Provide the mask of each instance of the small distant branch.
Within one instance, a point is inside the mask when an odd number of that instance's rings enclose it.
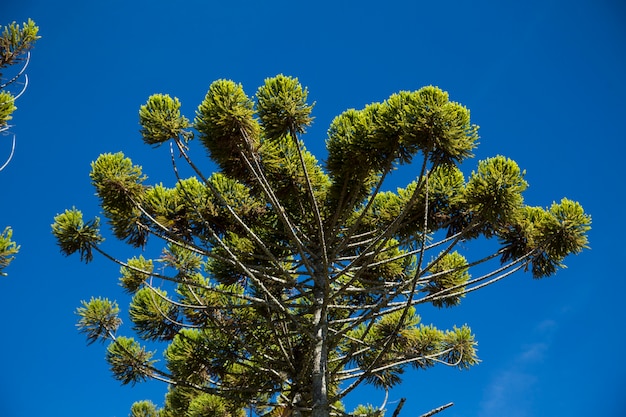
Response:
[[[405,402],[406,402],[406,398],[401,398],[401,399],[398,405],[394,411],[392,415],[392,417],[398,417],[399,414]]]
[[[434,415],[444,410],[445,409],[450,407],[454,405],[453,401],[452,403],[451,401],[450,403],[443,405],[428,412],[418,417],[429,417]],[[394,414],[392,417],[396,417],[395,411]]]

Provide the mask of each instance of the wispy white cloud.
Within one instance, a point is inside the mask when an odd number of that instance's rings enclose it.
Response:
[[[519,354],[516,362],[523,364],[541,361],[549,347],[549,343],[538,342],[528,345],[524,346],[523,350]]]
[[[544,335],[545,336],[552,336],[554,332],[555,332],[557,327],[557,323],[555,320],[551,319],[546,319],[536,325],[535,330],[535,331]]]
[[[490,385],[486,388],[480,410],[478,414],[479,417],[531,417],[530,401],[526,393],[531,389],[537,378],[530,374],[522,371],[509,369],[511,370],[504,370],[494,377]]]
[[[530,417],[534,416],[533,409],[532,394],[539,382],[537,377],[532,371],[535,366],[543,361],[550,347],[553,336],[557,328],[557,323],[553,320],[545,320],[536,325],[534,330],[538,340],[521,347],[519,351],[507,365],[494,374],[491,381],[485,389],[480,409],[477,415],[479,417]]]

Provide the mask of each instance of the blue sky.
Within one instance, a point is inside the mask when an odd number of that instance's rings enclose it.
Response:
[[[0,229],[10,223],[22,249],[0,284],[1,343],[0,416],[125,417],[133,401],[146,398],[160,404],[166,387],[157,382],[122,388],[109,374],[101,345],[88,346],[76,330],[74,311],[81,300],[100,295],[116,299],[125,308],[128,300],[117,285],[118,267],[98,257],[89,266],[60,254],[49,229],[55,215],[75,205],[89,217],[100,213],[88,177],[90,163],[101,153],[122,151],[142,166],[152,182],[174,182],[166,149],[154,150],[142,144],[138,131],[138,109],[153,92],[177,95],[190,119],[212,81],[225,77],[240,82],[251,96],[266,77],[282,73],[300,78],[315,103],[315,124],[304,138],[309,148],[323,160],[325,132],[332,118],[344,110],[387,98],[393,92],[434,84],[471,109],[473,122],[482,126],[477,158],[462,165],[466,172],[474,168],[478,159],[503,153],[527,170],[527,204],[545,206],[564,197],[579,201],[592,216],[591,249],[567,260],[568,269],[539,282],[522,273],[467,297],[459,307],[449,310],[422,309],[422,319],[442,328],[469,323],[478,339],[481,364],[464,373],[446,368],[408,373],[403,385],[391,392],[389,402],[408,397],[401,416],[414,416],[451,401],[456,404],[441,417],[606,416],[626,415],[625,317],[626,275],[623,266],[626,230],[623,213],[626,95],[626,8],[619,0],[439,1],[320,1],[308,3],[277,1],[78,1],[8,0],[0,5],[0,24],[34,18],[43,36],[32,53],[29,90],[19,101],[13,122],[17,143],[15,158],[1,174]],[[363,389],[350,401],[380,404],[384,393]],[[134,253],[109,239],[110,250],[124,260]],[[0,159],[10,151],[10,136],[0,137]],[[197,152],[196,160],[206,160],[203,152]]]

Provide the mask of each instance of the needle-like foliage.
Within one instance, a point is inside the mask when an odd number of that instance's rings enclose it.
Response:
[[[121,264],[120,284],[132,297],[128,314],[138,338],[163,349],[163,363],[135,339],[118,336],[117,306],[105,299],[93,299],[78,309],[80,330],[87,334],[88,341],[108,340],[107,360],[115,377],[127,385],[152,377],[171,384],[162,409],[146,401],[134,404],[131,416],[244,416],[247,410],[256,415],[277,416],[383,415],[385,406],[362,405],[352,412],[345,411],[343,401],[360,384],[370,384],[387,391],[401,382],[405,373],[441,365],[464,370],[477,363],[476,340],[467,324],[445,330],[421,322],[419,307],[427,302],[439,308],[457,306],[467,294],[521,270],[531,270],[535,279],[554,274],[568,255],[585,249],[591,220],[578,203],[565,199],[547,209],[524,205],[525,173],[510,159],[498,155],[480,162],[466,180],[459,164],[470,157],[478,139],[478,127],[470,122],[470,111],[433,85],[413,92],[401,92],[361,110],[350,109],[335,118],[328,131],[326,161],[322,164],[305,148],[301,136],[313,120],[306,89],[294,78],[281,75],[268,79],[252,100],[239,84],[222,79],[212,83],[191,124],[180,112],[180,102],[165,95],[152,95],[140,110],[143,141],[152,146],[170,142],[175,175],[181,160],[196,173],[190,178],[179,178],[174,187],[147,183],[141,169],[121,153],[101,155],[92,165],[91,178],[114,236],[136,248],[161,245],[161,256],[149,260],[142,253],[124,262],[104,253],[98,219],[85,223],[76,208],[56,216],[52,227],[63,254],[77,253],[88,263],[94,250]],[[207,176],[189,156],[188,140],[197,136],[220,171]],[[394,191],[384,186],[392,170],[403,164],[413,164],[415,176]],[[426,414],[431,415],[451,405],[447,404]]]
[[[12,114],[17,109],[15,102],[20,95],[24,92],[28,84],[28,79],[25,72],[30,60],[30,51],[39,38],[38,33],[39,27],[30,19],[21,25],[14,22],[6,26],[0,25],[0,133],[8,131],[11,126],[7,123],[12,119]],[[10,68],[12,70],[8,76],[5,76],[5,71]],[[6,166],[6,163],[0,167],[0,170]]]
[[[0,139],[7,134],[11,127],[9,123],[17,107],[14,103],[25,90],[28,84],[28,79],[25,73],[30,57],[30,50],[39,36],[37,35],[39,28],[30,19],[21,26],[14,22],[5,27],[0,26]],[[12,239],[12,230],[9,226],[0,235],[0,276],[8,275],[4,270],[13,260],[20,248]],[[15,148],[15,138],[13,136],[11,150],[7,158],[0,165],[0,172],[4,169],[12,159]],[[5,69],[16,66],[20,68],[8,77],[4,77]],[[17,85],[21,85],[20,89],[12,89]]]
[[[6,273],[2,271],[13,261],[14,255],[18,253],[20,247],[12,239],[12,229],[8,227],[0,234],[0,276],[6,276]]]

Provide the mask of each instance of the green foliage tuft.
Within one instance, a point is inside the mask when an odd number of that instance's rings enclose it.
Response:
[[[201,385],[207,381],[210,376],[214,375],[215,369],[211,365],[212,360],[215,363],[218,359],[213,357],[210,353],[209,346],[209,340],[202,332],[194,329],[182,329],[165,351],[165,356],[168,368],[175,378],[187,381],[191,383]]]
[[[142,256],[139,256],[128,260],[127,265],[120,268],[120,284],[128,293],[135,293],[147,279],[151,276],[154,267],[152,260],[146,259]]]
[[[151,341],[162,340],[171,340],[177,333],[181,327],[179,323],[178,308],[167,300],[167,291],[145,287],[138,290],[134,295],[130,305],[129,315],[134,325],[133,328],[142,339]]]
[[[25,53],[33,47],[36,40],[41,39],[38,35],[39,28],[31,18],[28,21],[23,23],[21,26],[15,22],[5,26],[0,37],[0,69],[12,65]]]
[[[134,385],[139,382],[147,380],[153,373],[152,366],[156,361],[152,360],[153,352],[146,351],[144,347],[140,346],[134,339],[125,337],[119,337],[109,344],[106,354],[106,359],[110,366],[114,377],[124,385],[129,384]]]
[[[297,78],[288,77],[281,74],[271,78],[266,79],[264,85],[259,88],[256,95],[258,101],[257,105],[259,118],[267,139],[277,139],[288,134],[305,133],[305,127],[310,125],[312,121],[310,114],[313,106],[307,105],[306,101],[308,93],[307,89],[302,87]]]
[[[146,178],[142,173],[141,166],[133,165],[131,160],[127,158],[120,152],[114,154],[106,153],[99,156],[91,165],[90,177],[93,185],[102,202],[103,209],[111,213],[131,211],[135,204],[142,200],[142,196],[144,189],[142,183]]]
[[[550,215],[554,218],[555,222],[548,222],[547,221],[541,233],[548,239],[546,250],[553,256],[563,258],[570,254],[579,254],[584,248],[588,248],[588,240],[587,233],[591,228],[591,216],[587,215],[580,204],[565,198],[559,203],[553,203],[549,210]]]
[[[149,97],[148,102],[140,107],[139,116],[140,125],[142,126],[141,132],[143,139],[146,144],[157,146],[168,140],[181,137],[187,140],[192,137],[190,132],[185,131],[189,126],[189,120],[180,114],[180,102],[177,97],[172,99],[169,95],[160,94],[156,94]]]
[[[381,171],[392,164],[393,149],[385,151],[379,146],[375,149],[370,138],[375,130],[375,119],[381,111],[382,106],[379,102],[367,106],[362,110],[349,109],[335,118],[329,127],[327,143],[328,155],[326,166],[333,180],[330,196],[332,201],[344,202],[347,196],[351,196],[350,205],[358,205],[376,183]],[[384,140],[383,144],[389,142]]]
[[[81,333],[85,333],[89,344],[99,340],[103,341],[107,339],[113,338],[116,331],[121,324],[121,320],[118,316],[119,312],[119,307],[115,301],[111,301],[106,298],[92,298],[89,302],[81,301],[82,306],[76,310],[76,314],[80,317],[77,326]]]
[[[464,285],[469,279],[467,258],[456,252],[446,253],[439,257],[430,269],[431,274],[429,282],[421,290],[431,296],[435,296],[432,300],[432,304],[437,307],[449,307],[459,305],[465,289]]]
[[[398,311],[385,315],[371,326],[362,325],[349,334],[349,342],[342,348],[347,352],[359,350],[359,354],[353,354],[355,363],[362,369],[375,369],[368,378],[368,382],[378,387],[389,388],[401,382],[401,377],[404,372],[403,363],[408,363],[418,369],[426,369],[442,362],[460,369],[466,369],[477,362],[474,337],[467,326],[447,331],[441,331],[432,326],[419,325],[420,318],[415,312],[415,308],[410,308],[405,311]]]
[[[520,217],[517,222],[502,230],[499,237],[503,247],[501,259],[503,263],[522,257],[530,256],[532,273],[534,278],[540,278],[554,275],[559,267],[564,267],[563,262],[564,258],[571,254],[579,254],[588,244],[587,232],[591,229],[591,217],[585,213],[580,204],[564,198],[560,203],[554,203],[548,210],[538,207],[524,207],[520,212]]]
[[[12,118],[12,114],[17,108],[15,105],[15,98],[10,92],[4,91],[0,91],[0,129],[7,125],[7,122]]]
[[[460,369],[465,370],[479,363],[476,353],[476,345],[475,336],[471,333],[471,329],[466,325],[459,328],[455,326],[452,330],[446,331],[441,346],[442,351],[447,353],[441,356],[441,360]]]
[[[12,239],[12,229],[8,226],[0,235],[0,276],[4,276],[8,275],[2,271],[13,261],[14,257],[13,255],[17,254],[20,248]]]
[[[223,400],[219,397],[209,394],[201,394],[193,399],[190,403],[188,408],[187,415],[189,417],[204,417],[208,416],[217,417],[230,417],[230,413],[228,412],[227,407]]]
[[[497,156],[479,162],[478,170],[472,173],[468,181],[465,192],[465,198],[470,208],[482,222],[494,226],[506,226],[518,220],[520,210],[523,204],[522,192],[526,189],[528,184],[523,178],[525,174],[513,160],[501,156]]]
[[[428,225],[430,230],[447,229],[447,237],[460,232],[468,225],[469,221],[466,211],[464,194],[465,190],[465,180],[463,174],[460,169],[453,165],[441,165],[434,169],[428,180],[428,193],[429,197],[428,206]]]
[[[91,165],[90,177],[93,185],[96,189],[96,193],[100,199],[101,205],[111,224],[115,235],[118,239],[126,241],[136,247],[144,246],[147,240],[148,232],[142,210],[138,206],[144,199],[145,189],[143,182],[146,178],[142,173],[141,166],[133,165],[131,160],[119,152],[115,154],[106,153],[99,156]]]
[[[384,417],[384,410],[380,410],[369,404],[365,405],[358,405],[349,415],[352,417]]]
[[[469,111],[460,104],[449,101],[448,94],[436,87],[429,86],[413,92],[405,91],[391,95],[385,102],[370,104],[362,110],[349,110],[334,119],[329,128],[327,146],[329,155],[327,165],[328,170],[335,179],[332,195],[336,200],[343,200],[342,195],[354,195],[353,204],[358,204],[374,184],[381,172],[390,170],[394,164],[410,163],[419,151],[436,166],[442,165],[452,165],[470,157],[478,139],[478,127],[470,123]]]
[[[254,103],[245,93],[241,85],[228,80],[219,80],[212,83],[203,101],[197,109],[194,124],[200,135],[200,140],[207,149],[214,161],[218,163],[224,173],[238,179],[247,178],[247,171],[246,164],[242,159],[242,155],[256,152],[259,145],[260,127],[254,116]]]
[[[159,417],[159,414],[157,410],[156,405],[149,401],[140,401],[134,403],[131,407],[131,412],[129,417]]]
[[[56,216],[52,225],[52,232],[56,239],[62,253],[68,256],[78,251],[81,261],[90,262],[93,258],[92,250],[105,239],[99,233],[99,218],[95,218],[89,222],[83,223],[82,212],[74,208]]]
[[[587,233],[590,229],[591,217],[585,213],[581,205],[565,198],[559,203],[554,203],[546,213],[537,227],[540,238],[539,245],[532,260],[532,271],[535,278],[547,277],[554,274],[558,267],[564,267],[562,262],[567,255],[580,253],[583,249],[588,247]]]

